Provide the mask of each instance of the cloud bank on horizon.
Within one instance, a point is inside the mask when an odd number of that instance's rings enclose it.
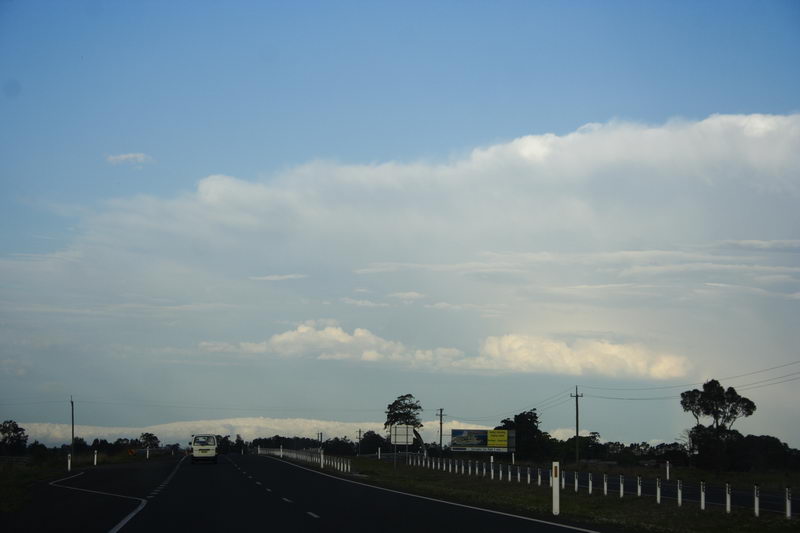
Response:
[[[800,115],[721,115],[649,125],[620,121],[587,125],[567,135],[531,135],[490,146],[445,161],[367,164],[314,161],[256,181],[223,175],[205,176],[194,190],[169,197],[141,195],[111,199],[81,219],[77,233],[63,248],[44,254],[0,258],[4,325],[2,370],[35,391],[61,380],[47,369],[60,346],[68,345],[92,362],[113,360],[154,363],[176,376],[204,365],[249,366],[276,360],[340,364],[341,379],[357,365],[370,365],[389,376],[398,369],[428,372],[583,376],[647,381],[706,377],[722,368],[749,370],[796,358],[797,330],[787,317],[797,316],[800,299]],[[119,161],[144,162],[139,154],[122,154]]]
[[[75,425],[76,436],[90,443],[95,439],[104,439],[111,442],[119,438],[136,438],[144,432],[154,433],[163,444],[185,443],[191,434],[210,433],[233,436],[239,435],[246,441],[274,436],[316,438],[321,431],[324,439],[345,437],[356,442],[359,429],[364,433],[371,430],[385,437],[388,433],[380,422],[348,422],[294,418],[286,419],[259,417],[244,417],[223,419],[177,422],[139,427],[112,427]],[[21,423],[31,443],[35,440],[51,446],[70,442],[72,427],[67,424],[39,423]],[[493,429],[489,426],[452,420],[442,424],[443,441],[449,443],[449,436],[452,429]],[[426,442],[438,442],[439,436],[438,421],[425,421],[419,432]],[[560,440],[567,440],[574,436],[574,429],[557,428],[547,432],[553,437]],[[581,436],[590,436],[590,429],[581,429]]]

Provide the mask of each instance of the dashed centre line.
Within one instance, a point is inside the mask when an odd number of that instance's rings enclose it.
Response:
[[[309,511],[307,514],[316,519],[319,519],[320,517],[314,513]]]
[[[282,497],[282,500],[288,503],[293,503],[293,501],[289,499],[284,497],[283,499]]]

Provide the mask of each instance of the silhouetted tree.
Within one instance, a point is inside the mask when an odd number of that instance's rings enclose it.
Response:
[[[420,403],[414,399],[414,395],[406,394],[400,396],[393,402],[387,406],[386,413],[387,417],[383,428],[387,428],[393,425],[409,425],[418,428],[423,426],[418,415],[422,410]]]
[[[387,442],[385,438],[379,434],[373,431],[367,431],[362,435],[361,442],[361,454],[373,454],[377,453],[378,446],[385,450],[387,449]]]
[[[145,432],[140,435],[139,439],[141,442],[143,447],[148,448],[157,448],[160,446],[160,442],[158,438],[153,433]]]
[[[692,413],[696,420],[696,425],[700,425],[700,416],[712,417],[714,429],[719,432],[731,429],[733,424],[738,418],[751,416],[756,411],[756,405],[749,399],[738,394],[732,386],[726,390],[717,380],[713,379],[703,384],[703,390],[694,389],[681,393],[681,405],[684,411]]]
[[[12,420],[5,420],[0,427],[0,455],[20,455],[25,452],[28,438],[24,428],[18,426],[16,422]]]

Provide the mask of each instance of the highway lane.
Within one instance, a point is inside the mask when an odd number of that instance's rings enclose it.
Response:
[[[148,532],[164,529],[216,531],[227,531],[239,528],[289,528],[294,531],[342,531],[352,528],[365,528],[389,532],[413,529],[428,531],[450,528],[468,531],[500,528],[504,531],[570,532],[576,530],[543,522],[470,508],[375,488],[364,484],[351,482],[298,465],[269,457],[231,455],[221,458],[219,464],[182,464],[171,483],[123,528],[123,532]]]
[[[163,457],[144,462],[105,465],[77,470],[51,482],[40,482],[33,486],[29,503],[21,510],[3,515],[4,529],[14,532],[108,532],[126,516],[140,506],[142,501],[174,471],[182,457]]]

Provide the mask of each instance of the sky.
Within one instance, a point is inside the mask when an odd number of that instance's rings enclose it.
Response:
[[[72,395],[79,436],[135,436],[146,428],[173,442],[192,432],[219,431],[251,438],[278,434],[356,436],[358,429],[381,430],[387,404],[406,392],[420,400],[426,439],[438,440],[438,408],[444,409],[445,429],[491,427],[525,409],[538,408],[543,429],[563,438],[575,430],[575,386],[580,393],[581,432],[597,431],[608,442],[674,442],[695,420],[679,406],[679,393],[714,377],[756,402],[757,412],[733,427],[745,433],[773,435],[800,448],[800,432],[794,395],[800,368],[800,10],[798,2],[168,2],[53,2],[1,0],[0,19],[0,418],[16,420],[38,439],[53,444],[67,439]]]

